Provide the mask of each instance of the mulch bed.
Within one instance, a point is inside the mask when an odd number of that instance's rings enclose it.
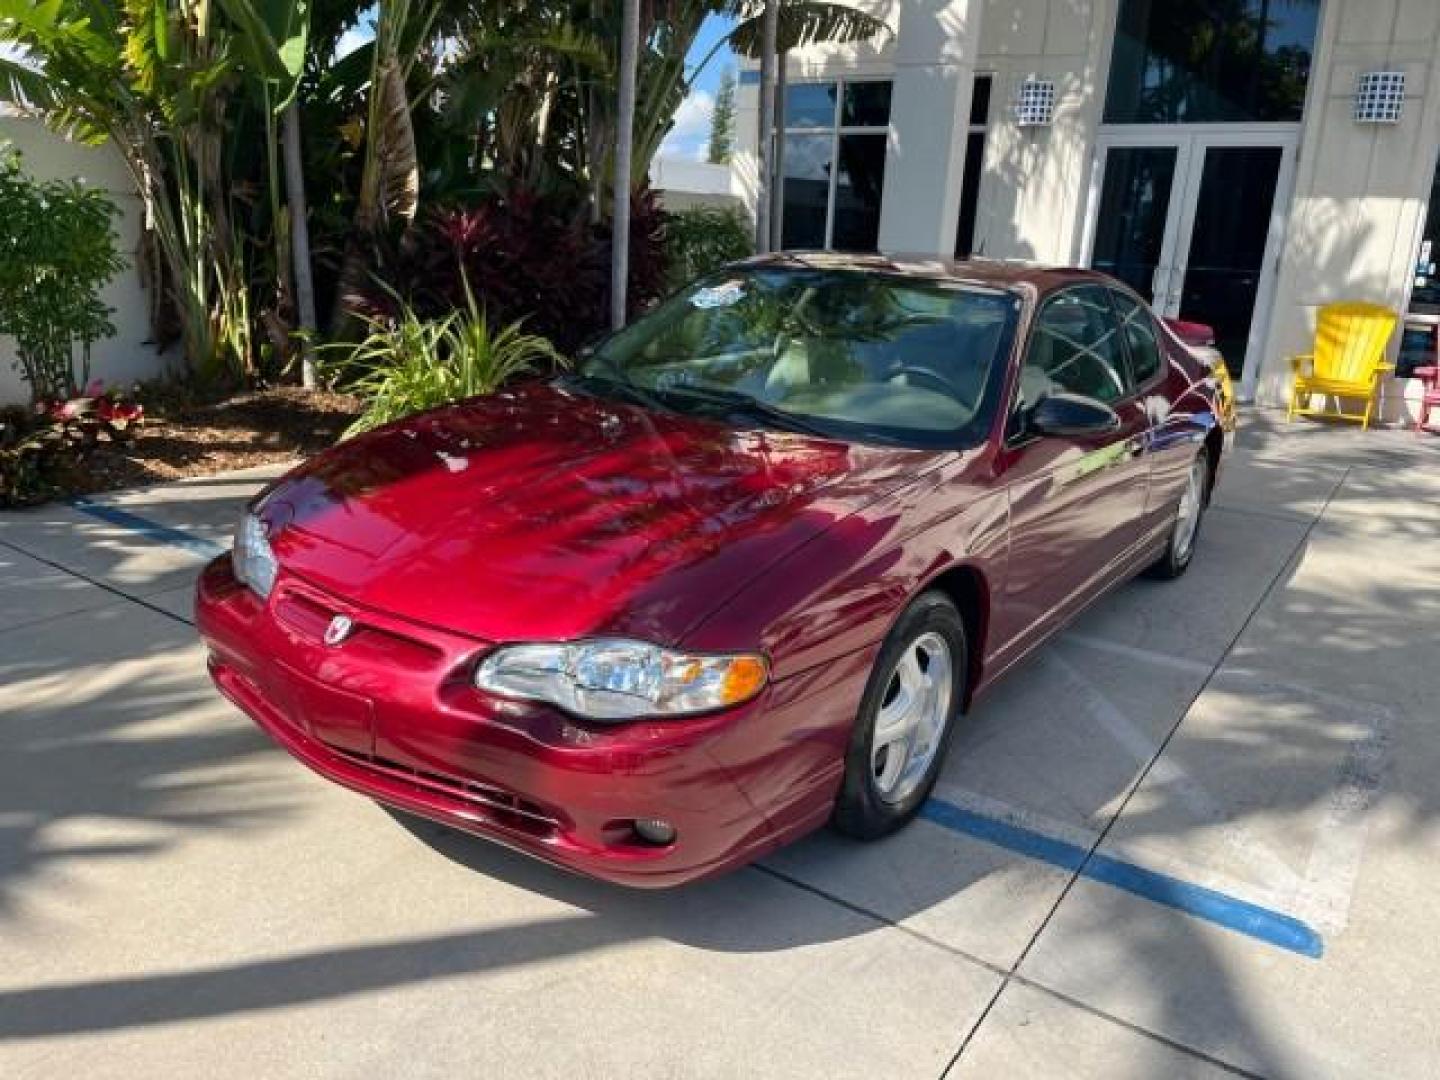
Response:
[[[238,394],[217,402],[168,402],[143,399],[147,417],[133,439],[121,444],[102,443],[87,456],[73,491],[77,493],[94,493],[282,462],[319,451],[333,444],[360,411],[360,401],[351,395],[288,387]]]

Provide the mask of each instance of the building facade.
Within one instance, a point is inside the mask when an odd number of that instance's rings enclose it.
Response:
[[[1291,354],[1309,351],[1318,308],[1335,300],[1366,299],[1407,312],[1410,331],[1392,344],[1402,369],[1432,348],[1440,291],[1431,281],[1440,252],[1440,220],[1426,221],[1440,157],[1440,0],[859,0],[890,25],[890,38],[860,45],[815,46],[787,54],[778,146],[780,232],[784,246],[974,255],[1101,268],[1132,284],[1164,314],[1211,324],[1246,398],[1274,406],[1288,395]],[[758,76],[747,70],[740,83],[736,169],[752,208],[756,191]],[[1391,419],[1407,418],[1419,384],[1399,376],[1386,382],[1384,410]]]

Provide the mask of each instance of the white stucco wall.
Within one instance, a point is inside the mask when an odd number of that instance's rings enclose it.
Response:
[[[976,251],[991,257],[1064,265],[1079,260],[1084,191],[1092,151],[1101,114],[1109,40],[1114,22],[1114,0],[987,0],[981,30],[981,51],[977,71],[993,75],[990,117],[975,234]],[[1013,107],[1021,84],[1029,77],[1052,80],[1057,88],[1055,122],[1047,128],[1022,128],[1015,121]]]
[[[650,173],[650,185],[658,193],[662,207],[670,211],[679,211],[693,208],[726,209],[744,212],[745,208],[737,181],[729,164],[715,164],[675,157],[657,156],[652,163]]]
[[[1066,263],[1078,258],[1085,177],[1099,119],[1116,0],[975,0],[968,16],[967,35],[979,21],[979,48],[972,71],[993,76],[989,131],[976,230],[976,247],[990,257]],[[786,73],[791,80],[821,79],[838,75],[895,75],[895,38],[855,45],[820,45],[791,53]],[[740,191],[752,213],[756,189],[757,87],[742,84],[737,97],[737,152],[734,165]],[[1054,125],[1043,129],[1021,129],[1014,121],[1012,106],[1021,83],[1029,76],[1054,79],[1060,99]],[[904,0],[865,0],[854,4],[899,29]],[[937,123],[936,138],[950,137]],[[934,197],[945,197],[937,182]]]
[[[1302,132],[1295,187],[1275,293],[1273,316],[1257,385],[1257,401],[1274,406],[1285,402],[1290,384],[1289,355],[1310,350],[1318,307],[1337,300],[1364,299],[1403,311],[1407,305],[1431,184],[1440,150],[1440,3],[1435,0],[1329,0],[1325,8]],[[1406,72],[1406,102],[1398,125],[1356,124],[1352,117],[1357,74],[1380,69]],[[1404,397],[1416,398],[1419,384],[1387,379],[1385,413],[1390,419],[1409,415]]]
[[[25,171],[39,178],[80,178],[107,191],[119,210],[113,222],[118,246],[128,265],[103,291],[103,298],[114,310],[115,337],[95,344],[93,351],[92,376],[104,379],[107,384],[127,386],[135,381],[160,375],[165,363],[148,342],[149,330],[146,298],[134,267],[141,229],[141,207],[120,156],[110,146],[93,148],[64,140],[33,119],[0,114],[0,141],[12,142],[22,152]],[[27,402],[30,392],[16,370],[14,339],[0,336],[0,403]]]

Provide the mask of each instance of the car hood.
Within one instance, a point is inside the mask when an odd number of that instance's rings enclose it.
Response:
[[[761,571],[836,522],[922,473],[941,457],[932,452],[867,446],[777,431],[746,430],[584,395],[561,384],[536,383],[423,415],[345,442],[293,471],[266,494],[259,505],[283,567],[353,602],[487,640],[563,640],[598,634],[628,635],[671,644]]]

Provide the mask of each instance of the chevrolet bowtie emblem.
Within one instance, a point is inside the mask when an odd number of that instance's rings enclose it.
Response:
[[[353,623],[349,617],[342,615],[337,615],[332,618],[325,631],[323,640],[327,646],[337,646],[346,640],[352,631]]]

